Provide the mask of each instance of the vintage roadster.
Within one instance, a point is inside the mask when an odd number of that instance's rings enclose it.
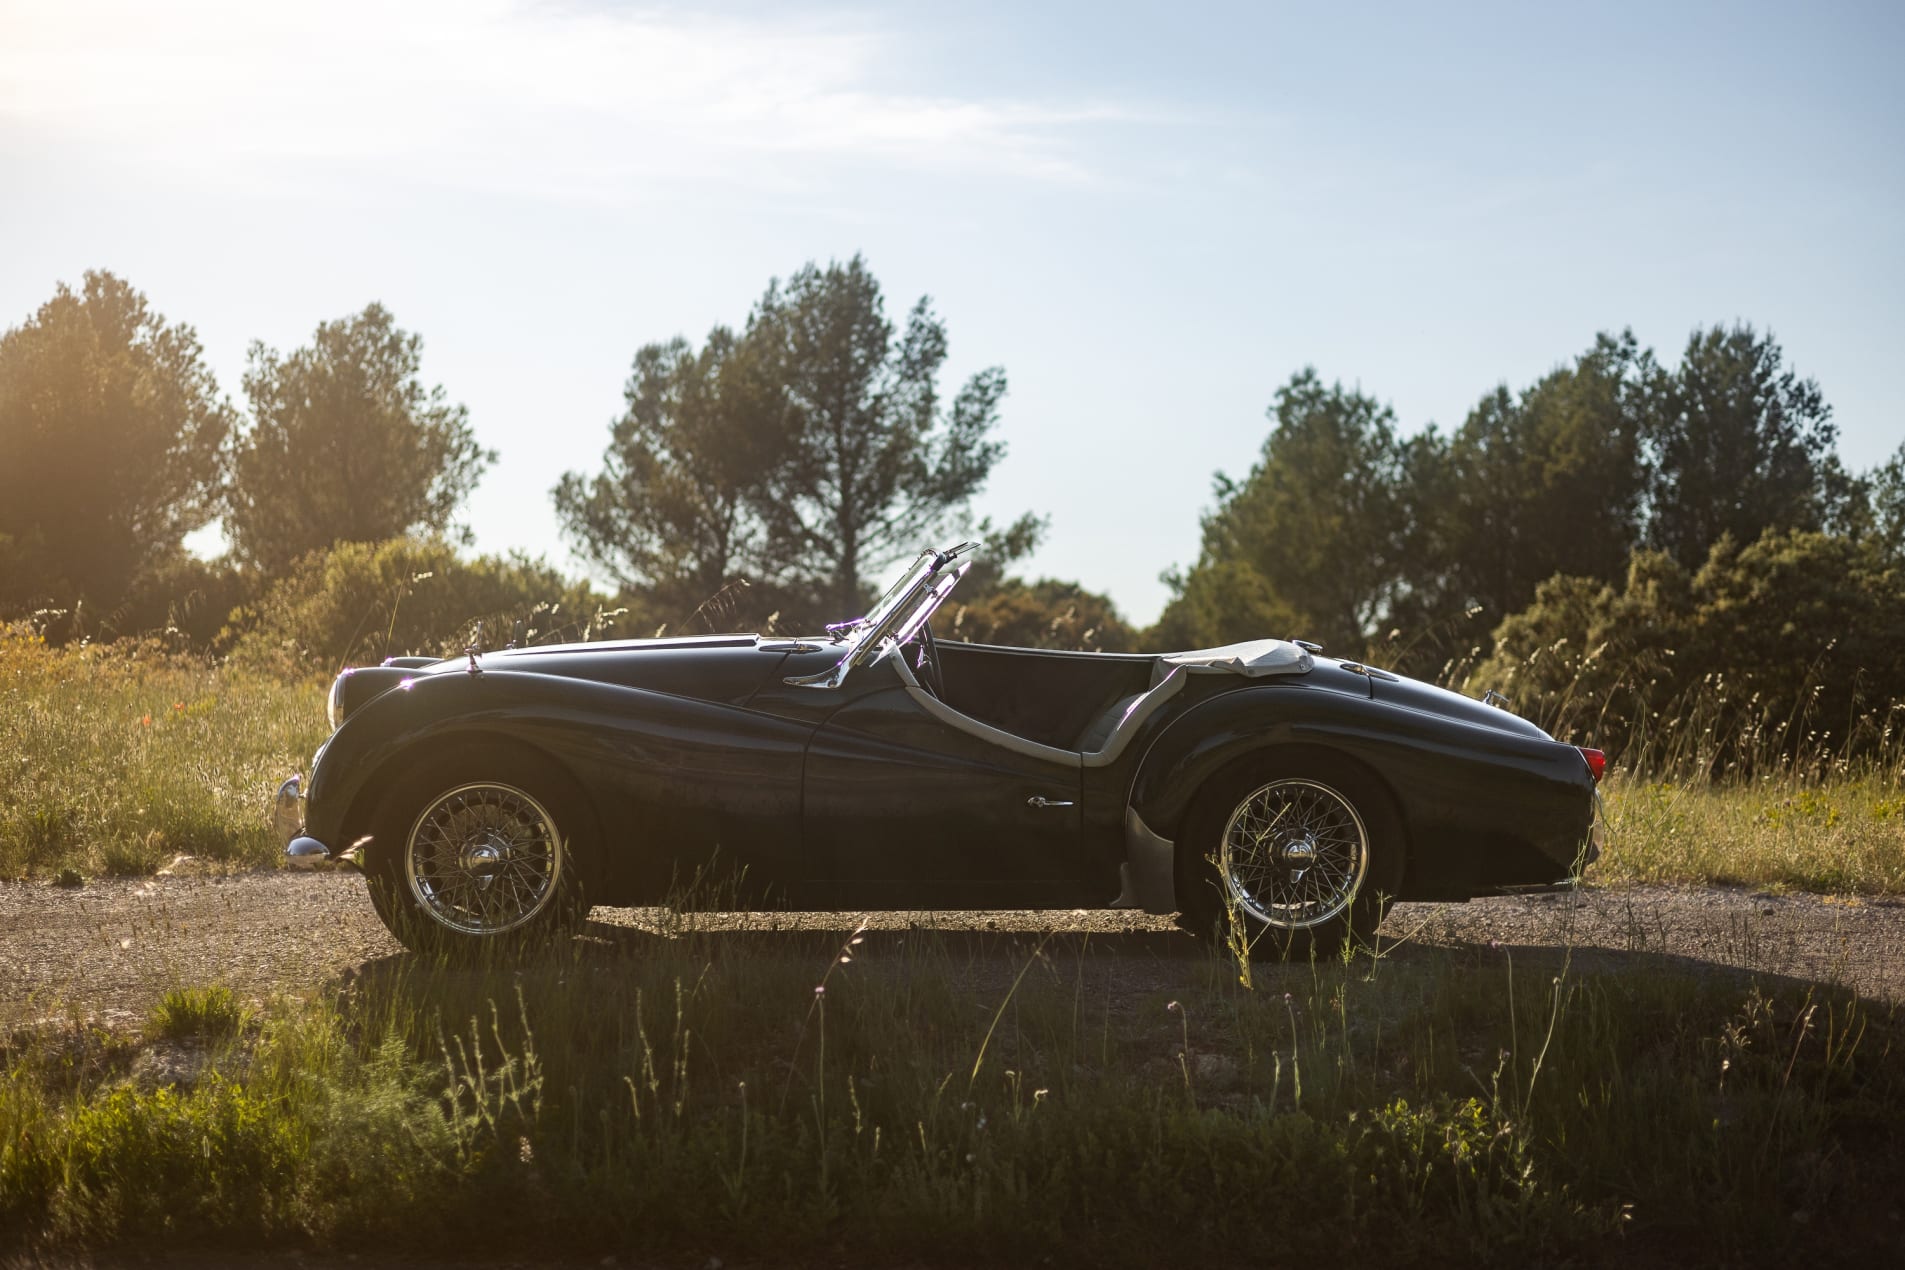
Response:
[[[935,641],[929,621],[970,565],[976,543],[923,552],[866,615],[802,640],[747,635],[512,648],[448,659],[402,658],[338,675],[327,702],[333,733],[315,756],[307,784],[294,776],[279,792],[276,819],[294,865],[342,860],[364,870],[378,914],[409,947],[466,950],[559,932],[596,905],[637,906],[695,902],[826,910],[1126,907],[1183,915],[1194,928],[1234,930],[1265,950],[1328,950],[1371,932],[1388,900],[1445,900],[1568,884],[1598,852],[1600,752],[1561,743],[1504,709],[1278,638],[1158,656],[1080,653]]]

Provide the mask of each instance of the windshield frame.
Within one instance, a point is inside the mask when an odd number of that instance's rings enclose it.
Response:
[[[915,636],[967,572],[981,543],[967,540],[943,550],[928,549],[922,552],[864,617],[829,627],[829,633],[846,646],[843,656],[834,666],[817,674],[785,677],[784,682],[792,687],[839,688],[850,670],[857,666],[876,664],[882,657]]]

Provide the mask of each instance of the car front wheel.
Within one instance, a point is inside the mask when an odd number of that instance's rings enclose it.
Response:
[[[403,782],[385,798],[365,860],[374,906],[391,931],[411,950],[462,954],[490,948],[512,949],[570,927],[584,914],[572,826],[573,805],[562,782],[536,764],[519,760],[493,764],[440,764]]]

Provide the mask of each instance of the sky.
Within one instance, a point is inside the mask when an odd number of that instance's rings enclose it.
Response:
[[[1048,514],[1049,536],[1024,570],[1106,590],[1134,622],[1152,621],[1170,594],[1159,574],[1195,559],[1214,472],[1247,472],[1269,431],[1264,412],[1276,388],[1305,365],[1392,403],[1402,428],[1453,427],[1498,382],[1521,387],[1624,326],[1672,362],[1696,326],[1744,321],[1769,329],[1833,405],[1847,464],[1869,469],[1905,442],[1897,379],[1905,322],[1905,4],[1600,4],[628,4],[454,0],[237,3],[0,0],[0,327],[15,325],[87,269],[112,269],[198,332],[222,389],[237,401],[250,342],[287,350],[376,299],[424,339],[423,377],[466,405],[478,439],[501,454],[466,507],[480,550],[525,549],[573,569],[548,494],[565,470],[595,471],[637,347],[742,321],[771,278],[859,252],[882,283],[892,319],[929,294],[951,337],[944,395],[978,369],[1001,364],[1010,378],[998,434],[1009,446],[974,515]]]

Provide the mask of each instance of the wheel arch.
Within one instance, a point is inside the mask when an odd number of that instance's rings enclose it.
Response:
[[[1405,802],[1394,781],[1383,773],[1384,759],[1413,744],[1370,701],[1331,692],[1252,688],[1212,699],[1174,720],[1149,747],[1133,777],[1127,805],[1156,835],[1173,840],[1199,793],[1214,779],[1242,763],[1279,755],[1295,760],[1309,754],[1352,764],[1383,792],[1399,822],[1406,824]]]
[[[602,817],[588,787],[559,755],[522,737],[476,726],[427,731],[405,738],[376,764],[351,796],[342,823],[350,845],[360,841],[371,832],[387,799],[398,789],[407,774],[459,763],[476,764],[491,759],[532,765],[559,782],[560,807],[551,809],[565,835],[571,839],[572,864],[584,871],[584,881],[599,883],[602,869]],[[489,774],[505,777],[507,768]]]
[[[1272,767],[1294,774],[1315,772],[1319,768],[1346,768],[1358,779],[1359,789],[1337,791],[1355,801],[1359,795],[1371,794],[1382,802],[1378,810],[1394,835],[1393,849],[1399,853],[1398,877],[1405,876],[1414,853],[1409,827],[1397,789],[1377,768],[1348,747],[1331,744],[1328,739],[1285,739],[1246,749],[1204,774],[1190,794],[1170,836],[1173,840],[1185,830],[1188,817],[1206,791],[1252,769]]]

